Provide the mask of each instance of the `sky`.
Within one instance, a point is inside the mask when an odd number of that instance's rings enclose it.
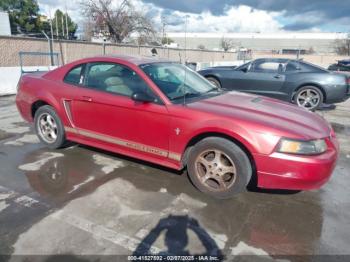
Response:
[[[136,8],[152,19],[155,25],[160,29],[163,22],[167,25],[165,28],[167,32],[183,32],[187,26],[187,32],[215,32],[219,33],[242,32],[247,32],[251,33],[258,32],[263,33],[288,32],[350,32],[350,0],[233,0],[131,0],[134,4]],[[56,9],[67,10],[68,14],[76,21],[81,29],[84,17],[81,13],[80,0],[38,0],[39,5],[41,12],[49,16],[51,11],[52,15]],[[122,0],[114,0],[116,3]]]

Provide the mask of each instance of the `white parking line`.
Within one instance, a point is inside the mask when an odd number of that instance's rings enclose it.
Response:
[[[19,197],[15,199],[14,198],[14,202],[23,206],[30,207],[31,207],[36,204],[40,202],[26,195],[24,195]]]
[[[114,170],[125,166],[125,165],[122,161],[111,158],[96,154],[94,154],[93,157],[95,164],[102,166],[101,170],[106,174],[112,173]]]
[[[21,146],[23,146],[25,144],[32,144],[39,143],[39,140],[37,136],[33,134],[26,134],[21,137],[17,139],[8,141],[8,142],[3,143],[6,145]]]
[[[11,190],[2,186],[0,186],[0,205],[2,209],[0,207],[0,211],[4,211],[3,210],[11,205],[11,203],[15,203],[25,207],[30,208],[37,204],[41,205],[42,206],[48,207],[50,206],[45,203],[39,202],[39,201],[27,195],[24,195],[17,192]]]

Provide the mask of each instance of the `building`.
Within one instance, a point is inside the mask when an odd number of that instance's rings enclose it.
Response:
[[[11,29],[10,24],[9,17],[7,12],[0,11],[0,35],[4,36],[10,36],[11,34]]]
[[[328,53],[334,53],[335,41],[341,39],[347,38],[349,36],[344,33],[268,33],[229,33],[225,34],[219,33],[187,33],[187,40],[185,41],[185,33],[169,33],[166,35],[179,44],[180,48],[185,47],[185,43],[188,49],[195,49],[202,44],[206,49],[213,50],[218,50],[222,49],[222,40],[228,41],[232,47],[231,50],[239,50],[243,48],[254,51],[281,53],[288,54],[300,52],[301,53],[317,53],[321,54]]]

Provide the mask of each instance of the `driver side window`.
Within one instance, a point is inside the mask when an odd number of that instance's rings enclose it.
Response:
[[[141,77],[135,72],[129,68],[125,66],[114,63],[98,62],[88,64],[87,69],[85,80],[85,86],[96,90],[106,92],[131,98],[132,94],[138,92],[143,92],[148,94],[156,98],[156,97],[152,91]]]
[[[271,61],[259,61],[254,63],[250,71],[253,72],[272,73],[278,73],[284,71],[284,66],[282,63]]]

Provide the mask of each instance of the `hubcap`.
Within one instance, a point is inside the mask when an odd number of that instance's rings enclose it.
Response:
[[[235,183],[236,179],[236,167],[231,158],[220,150],[214,149],[202,152],[197,158],[195,164],[196,174],[203,185],[205,185],[209,190],[214,191],[218,191],[223,192],[230,188]]]
[[[298,106],[303,107],[310,110],[315,109],[318,105],[320,101],[320,96],[318,92],[312,89],[306,89],[304,90],[298,94],[297,101]]]
[[[37,125],[40,137],[46,142],[49,143],[53,143],[56,141],[57,137],[57,126],[56,122],[53,117],[49,114],[48,113],[44,113],[42,114],[41,114],[38,120]]]

